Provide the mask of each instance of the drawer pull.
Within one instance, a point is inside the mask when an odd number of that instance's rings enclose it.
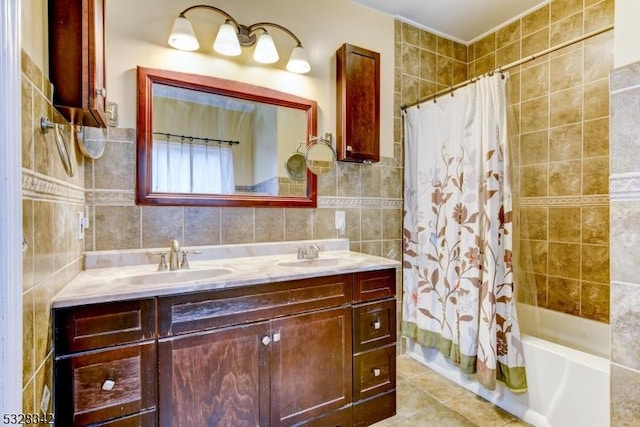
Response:
[[[268,336],[264,336],[261,341],[262,341],[262,342],[265,346],[270,344],[271,340],[272,339]]]
[[[106,379],[102,385],[102,390],[107,391],[111,391],[114,387],[116,383],[112,380],[110,379]]]
[[[372,371],[374,377],[377,377],[381,375],[381,370],[378,368],[374,368]]]
[[[379,330],[381,327],[381,321],[379,320],[375,320],[377,321],[374,321],[372,325],[375,330]]]

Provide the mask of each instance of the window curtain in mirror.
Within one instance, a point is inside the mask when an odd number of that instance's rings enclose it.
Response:
[[[510,390],[521,392],[527,390],[524,361],[515,307],[512,254],[512,201],[507,123],[506,85],[509,77],[496,74],[457,90],[453,94],[405,110],[405,211],[403,235],[403,270],[404,288],[402,332],[424,346],[435,348],[458,365],[463,372],[476,375],[477,380],[487,389],[495,389],[497,381],[502,381]]]
[[[152,163],[154,167],[152,180],[154,192],[203,193],[211,193],[216,194],[233,193],[235,189],[232,150],[228,147],[210,144],[202,145],[190,143],[173,142],[158,140],[153,141]]]

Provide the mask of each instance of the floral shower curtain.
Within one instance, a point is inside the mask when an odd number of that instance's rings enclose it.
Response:
[[[506,86],[509,76],[496,74],[481,79],[433,102],[409,108],[405,112],[405,199],[403,277],[404,281],[403,334],[412,338],[422,345],[438,349],[468,374],[475,373],[478,381],[487,389],[495,389],[497,379],[514,391],[525,391],[527,386],[513,291],[511,191],[509,177]]]

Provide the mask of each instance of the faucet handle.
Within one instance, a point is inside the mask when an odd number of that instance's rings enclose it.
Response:
[[[294,246],[294,250],[295,248],[297,251],[297,259],[305,259],[307,254],[306,255],[306,250],[304,247],[300,246],[296,245],[298,246]]]
[[[189,269],[190,265],[187,256],[189,254],[200,254],[203,252],[199,251],[189,251],[183,250],[182,253],[182,258],[180,266],[180,269]]]
[[[166,252],[146,252],[146,255],[158,255],[160,256],[160,260],[158,266],[157,271],[164,271],[168,268],[166,260]]]

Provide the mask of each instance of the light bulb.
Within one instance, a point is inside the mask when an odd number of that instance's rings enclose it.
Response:
[[[254,51],[253,58],[258,62],[268,64],[277,62],[279,60],[279,56],[273,40],[266,30],[259,37]]]
[[[213,49],[220,54],[227,56],[237,56],[241,54],[241,48],[235,27],[227,21],[220,28],[214,42]]]
[[[168,41],[169,45],[179,50],[192,51],[196,50],[200,47],[196,37],[192,26],[189,20],[183,16],[180,16],[175,19]]]
[[[309,63],[305,49],[300,45],[296,46],[292,52],[289,60],[287,64],[286,69],[291,72],[296,73],[303,74],[309,72],[311,68]]]

